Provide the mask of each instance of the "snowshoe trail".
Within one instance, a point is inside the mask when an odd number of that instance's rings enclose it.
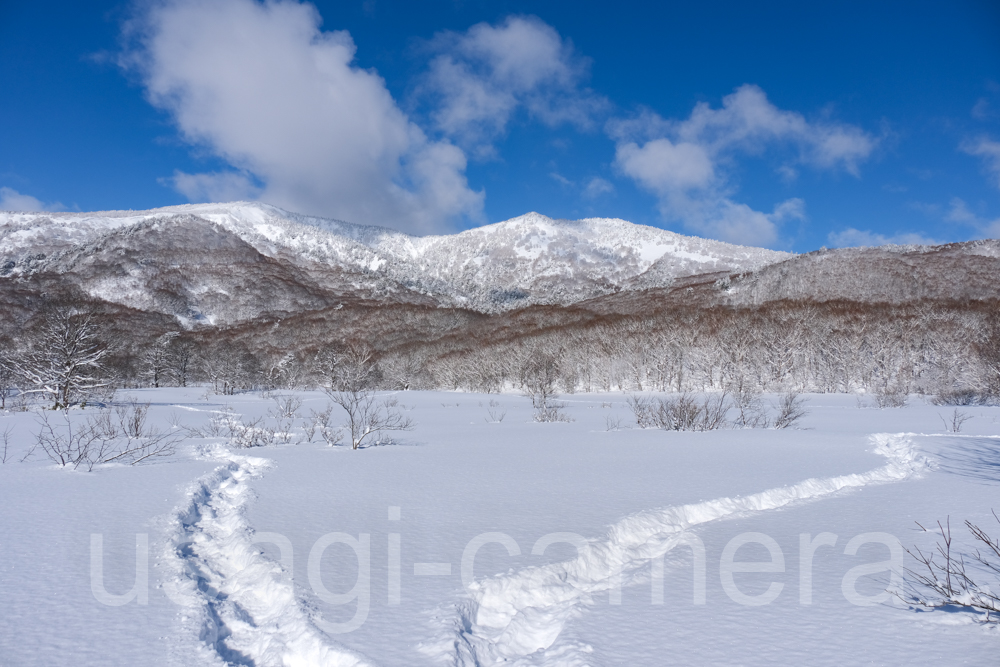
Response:
[[[498,664],[517,665],[587,665],[591,647],[575,640],[557,641],[568,622],[583,612],[596,593],[609,592],[613,595],[643,566],[681,544],[692,527],[736,515],[780,508],[797,502],[820,498],[846,489],[907,480],[927,467],[927,460],[915,452],[909,434],[878,434],[871,436],[876,452],[889,460],[884,466],[864,473],[817,479],[808,479],[792,486],[772,489],[744,497],[722,498],[700,503],[645,511],[629,516],[611,526],[605,539],[589,541],[574,559],[484,579],[470,586],[468,598],[457,604],[438,641],[420,647],[425,654],[439,662],[464,667]]]
[[[164,560],[169,571],[165,592],[184,607],[181,617],[183,637],[199,637],[202,643],[175,647],[173,658],[177,664],[243,665],[255,667],[351,667],[369,664],[361,657],[330,642],[312,622],[306,609],[297,601],[289,573],[263,555],[253,541],[253,533],[244,516],[247,505],[255,497],[248,482],[261,476],[272,464],[265,458],[238,455],[222,448],[211,453],[225,463],[199,479],[189,489],[190,502],[170,517],[172,538]]]

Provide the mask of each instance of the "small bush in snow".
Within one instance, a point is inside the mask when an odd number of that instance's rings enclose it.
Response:
[[[658,428],[666,430],[693,431],[704,431],[721,429],[733,425],[725,418],[730,406],[725,393],[713,396],[707,396],[700,402],[689,394],[685,393],[675,398],[657,398],[634,396],[628,397],[628,403],[640,428]]]
[[[776,407],[777,413],[772,428],[779,429],[794,427],[800,419],[808,414],[804,407],[804,400],[795,392],[788,392],[783,395]]]
[[[875,390],[874,395],[875,402],[878,408],[882,409],[887,408],[895,408],[904,407],[907,402],[907,395],[901,387],[886,385]]]
[[[365,389],[360,390],[338,391],[327,389],[333,403],[340,406],[347,414],[348,421],[346,425],[350,435],[353,449],[358,449],[371,442],[380,443],[385,432],[392,431],[410,431],[414,426],[412,420],[399,412],[397,400],[391,398],[379,400],[373,391]]]
[[[997,403],[997,398],[987,393],[971,389],[956,389],[942,391],[930,399],[932,404],[946,406],[966,406],[991,405]]]
[[[306,442],[311,442],[317,433],[327,445],[332,446],[339,444],[343,433],[341,428],[333,427],[330,422],[334,408],[333,403],[328,403],[324,410],[318,412],[314,410],[310,410],[310,419],[303,421],[303,428],[306,438]]]
[[[894,591],[898,597],[908,603],[923,608],[957,607],[985,613],[986,622],[1000,622],[1000,539],[993,538],[977,525],[965,520],[966,526],[972,535],[977,547],[971,554],[956,553],[953,549],[953,540],[949,520],[943,525],[938,521],[938,539],[934,550],[926,553],[916,547],[905,550],[917,562],[913,569],[905,568],[908,579],[902,591]],[[986,579],[994,579],[987,584]],[[1000,522],[995,512],[994,517]]]
[[[13,431],[13,427],[7,427],[0,435],[0,440],[2,440],[2,450],[0,450],[0,463],[4,464],[8,461],[9,455],[9,446],[10,436]]]
[[[501,409],[502,405],[498,402],[494,400],[490,400],[488,410],[488,418],[485,420],[489,423],[501,423],[506,415],[506,410]]]
[[[64,467],[93,469],[96,465],[110,463],[122,463],[133,465],[155,458],[172,455],[180,438],[178,434],[160,431],[146,424],[146,415],[149,405],[132,401],[112,408],[103,408],[81,420],[72,419],[68,410],[63,410],[60,418],[50,417],[50,411],[39,411],[37,420],[40,428],[35,443],[26,458],[37,448],[41,449],[52,462]]]
[[[961,432],[962,427],[967,420],[971,419],[971,415],[960,411],[956,408],[948,419],[940,415],[939,416],[944,424],[946,430],[953,433],[957,433]]]

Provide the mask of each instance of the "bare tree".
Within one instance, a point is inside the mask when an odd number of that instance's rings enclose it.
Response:
[[[18,375],[15,371],[16,365],[14,357],[9,348],[5,349],[0,349],[0,410],[5,410],[7,401],[16,392],[17,379]]]
[[[194,347],[192,341],[178,337],[172,339],[170,344],[169,353],[167,357],[168,371],[171,379],[177,386],[186,387],[191,376],[192,368],[192,362],[194,358]]]
[[[356,344],[343,347],[330,347],[320,355],[320,371],[325,377],[325,385],[336,391],[357,392],[373,388],[381,381],[382,373],[376,361],[374,352],[371,347],[363,344]]]
[[[538,422],[566,422],[573,420],[561,411],[565,406],[557,401],[556,385],[560,377],[560,368],[559,361],[555,355],[543,352],[537,351],[528,358],[523,372],[525,393],[531,399],[534,410],[534,420]]]
[[[167,377],[171,367],[171,350],[173,341],[179,336],[179,332],[175,331],[165,333],[157,338],[142,355],[142,375],[156,388],[160,387]]]
[[[64,408],[86,399],[88,393],[94,390],[107,387],[109,383],[102,376],[102,361],[108,353],[107,347],[99,340],[97,327],[90,315],[77,313],[68,309],[55,309],[49,313],[36,340],[21,360],[15,362],[15,371],[30,388],[25,392],[46,395],[53,401],[53,409]]]

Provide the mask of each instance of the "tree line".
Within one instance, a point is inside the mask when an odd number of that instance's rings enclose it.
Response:
[[[535,307],[496,316],[431,307],[366,304],[301,314],[284,320],[257,321],[230,328],[169,329],[162,320],[65,304],[49,304],[16,327],[0,331],[0,408],[13,398],[48,400],[55,408],[98,399],[114,389],[208,384],[220,394],[267,389],[324,387],[336,390],[356,389],[360,372],[366,389],[438,389],[489,392],[525,390],[541,376],[559,392],[617,391],[634,392],[864,392],[888,394],[924,393],[947,397],[956,402],[987,402],[1000,398],[1000,310],[997,303],[979,301],[894,304],[790,301],[747,307],[672,305],[643,312],[611,313],[579,307]]]

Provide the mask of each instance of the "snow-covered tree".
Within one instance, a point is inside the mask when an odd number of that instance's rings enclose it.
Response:
[[[172,344],[179,335],[177,330],[160,335],[145,351],[142,356],[142,376],[151,383],[153,387],[159,387],[166,380],[171,369]]]
[[[52,400],[54,409],[63,408],[85,400],[91,391],[108,386],[102,373],[103,367],[102,361],[108,353],[108,347],[99,339],[98,329],[91,315],[64,308],[58,308],[49,312],[37,335],[23,355],[14,360],[14,371],[25,385],[25,393],[42,394]]]

